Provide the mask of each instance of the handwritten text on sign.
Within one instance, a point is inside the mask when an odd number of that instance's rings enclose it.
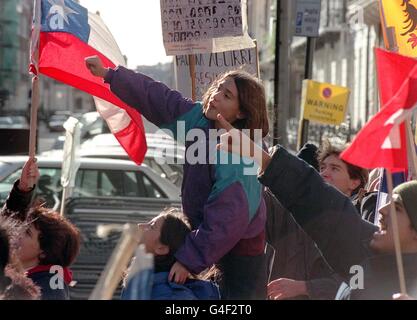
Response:
[[[195,55],[195,59],[196,63],[195,70],[196,97],[199,101],[209,86],[217,77],[219,75],[231,70],[242,69],[253,75],[258,76],[258,68],[256,48],[250,48],[252,49],[247,49],[206,54],[199,54]],[[184,96],[191,97],[191,79],[189,69],[189,57],[185,55],[175,56],[175,60],[177,79],[177,88]]]

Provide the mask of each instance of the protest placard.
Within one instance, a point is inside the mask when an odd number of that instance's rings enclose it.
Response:
[[[253,46],[253,42],[247,32],[247,20],[246,11],[247,5],[246,0],[160,0],[161,12],[161,19],[164,43],[167,55],[178,55],[228,51],[242,49]]]
[[[203,95],[206,91],[211,83],[215,80],[217,76],[231,70],[242,69],[253,75],[259,77],[257,51],[257,47],[253,48],[248,48],[240,50],[221,52],[216,53],[198,54],[194,55],[195,65],[194,71],[191,77],[189,68],[190,62],[190,56],[184,55],[179,55],[174,58],[176,74],[176,80],[177,90],[187,97],[192,97],[192,76],[194,77],[195,85],[195,95],[194,99],[201,100]]]

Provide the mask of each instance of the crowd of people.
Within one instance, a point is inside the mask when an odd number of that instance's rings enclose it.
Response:
[[[218,78],[207,91],[202,102],[194,102],[162,84],[140,73],[121,67],[114,69],[105,68],[97,56],[86,59],[86,65],[93,75],[102,78],[119,98],[158,126],[177,132],[179,122],[183,122],[186,133],[196,128],[206,133],[206,162],[185,163],[182,190],[182,210],[166,209],[146,224],[138,224],[146,252],[155,255],[150,299],[232,299],[236,300],[327,299],[391,299],[400,291],[389,202],[377,210],[379,176],[344,161],[339,157],[342,151],[326,141],[321,147],[307,144],[295,155],[278,145],[269,153],[264,143],[255,139],[257,130],[261,132],[261,139],[267,137],[269,129],[264,89],[260,81],[243,71],[231,71]],[[0,221],[0,299],[69,299],[73,283],[70,267],[79,255],[81,236],[76,226],[60,214],[45,207],[34,195],[39,173],[35,158],[30,158],[24,166],[20,179],[15,183],[1,212]],[[400,295],[399,300],[417,296],[417,181],[410,181],[395,187],[392,199],[397,212],[398,228],[408,295]],[[209,161],[214,149],[214,154],[249,159],[259,167],[258,174],[246,174],[247,161],[221,163]],[[121,299],[129,299],[133,280],[123,288]],[[211,144],[209,130],[222,130],[223,134]],[[353,270],[362,270],[362,281],[352,283]],[[193,143],[184,140],[188,149]]]

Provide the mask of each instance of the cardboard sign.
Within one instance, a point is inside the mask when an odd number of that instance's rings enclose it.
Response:
[[[234,49],[240,49],[246,43],[246,47],[250,47],[247,42],[251,38],[247,35],[246,10],[246,0],[160,0],[161,12],[161,19],[164,44],[167,55],[177,55],[224,51]],[[219,41],[223,38],[230,39],[226,42]]]
[[[349,88],[334,85],[327,83],[322,83],[306,79],[303,83],[302,99],[301,104],[303,118],[323,124],[332,125],[339,125],[344,121],[346,113],[350,92]]]
[[[195,55],[195,72],[194,74],[196,90],[196,100],[201,101],[203,95],[211,84],[217,77],[219,75],[231,70],[242,69],[253,75],[259,77],[257,55],[257,51],[256,47],[247,49],[206,54],[199,54]],[[191,88],[192,88],[189,64],[189,56],[185,55],[175,56],[176,79],[177,85],[177,90],[187,97],[192,97]]]

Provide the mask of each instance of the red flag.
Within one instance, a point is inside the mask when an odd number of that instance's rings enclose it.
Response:
[[[375,49],[377,65],[378,81],[381,100],[381,111],[376,114],[364,127],[357,135],[350,146],[341,154],[341,158],[346,161],[355,165],[369,169],[373,168],[382,167],[392,170],[394,172],[407,170],[408,166],[405,127],[404,129],[404,121],[409,118],[417,102],[417,60],[381,49]]]
[[[109,86],[99,78],[92,75],[86,67],[84,60],[87,56],[98,55],[106,66],[113,68],[117,65],[124,65],[124,59],[114,39],[99,15],[88,12],[85,8],[73,1],[37,0],[36,8],[40,6],[39,11],[35,11],[34,25],[33,30],[40,29],[40,33],[32,32],[32,43],[39,41],[39,58],[36,62],[36,54],[31,52],[32,63],[31,68],[32,72],[38,72],[86,92],[94,96],[97,110],[106,121],[111,131],[132,160],[138,164],[142,163],[147,149],[144,129],[141,115],[137,110],[127,105],[115,96],[110,90]]]

